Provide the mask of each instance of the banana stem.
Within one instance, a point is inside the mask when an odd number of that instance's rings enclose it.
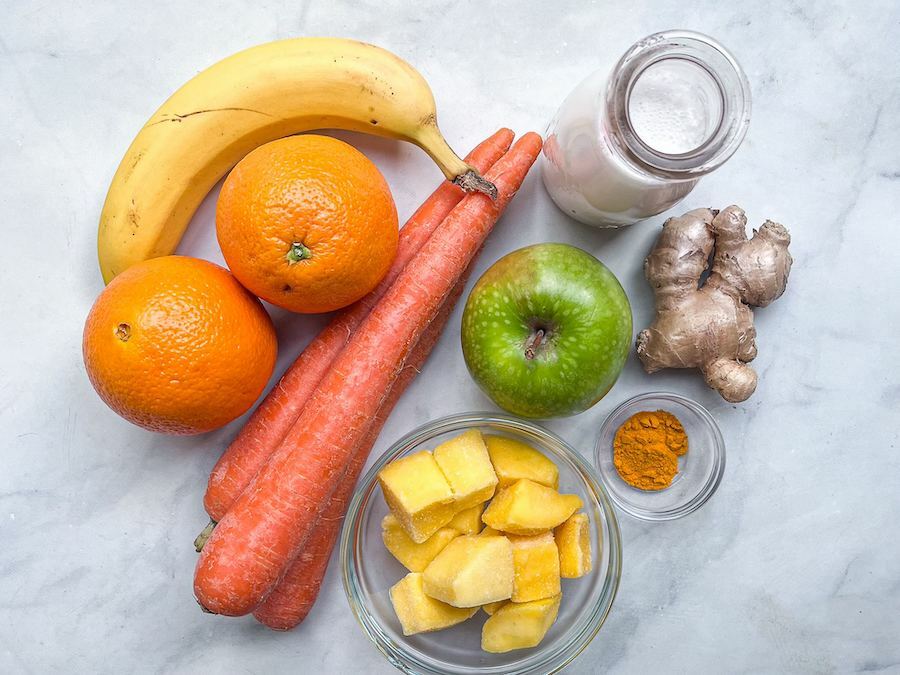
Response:
[[[465,163],[450,147],[445,140],[435,122],[428,125],[423,126],[414,141],[420,147],[431,157],[449,180],[467,192],[480,192],[489,196],[492,200],[497,198],[497,188],[489,181],[483,178],[475,168]]]
[[[496,186],[492,183],[484,178],[476,171],[473,169],[467,171],[463,174],[454,178],[452,182],[460,187],[467,192],[480,192],[489,196],[492,200],[496,200],[498,193]]]

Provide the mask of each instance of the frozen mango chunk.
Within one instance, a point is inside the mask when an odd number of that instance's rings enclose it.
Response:
[[[432,560],[423,573],[424,588],[426,593],[432,597],[457,607],[478,607],[488,603],[509,599],[513,592],[514,571],[512,545],[506,537],[500,536],[485,537],[474,535],[463,535],[454,539]]]
[[[557,466],[549,459],[533,447],[520,441],[501,436],[486,435],[484,439],[490,458],[499,481],[498,488],[503,488],[511,485],[521,479],[528,479],[554,489],[558,489],[559,475]]]
[[[413,572],[422,572],[436,555],[453,539],[461,534],[458,530],[448,527],[443,527],[422,543],[416,543],[409,536],[400,522],[393,514],[389,514],[382,520],[382,535],[385,546],[394,557],[409,570]]]
[[[510,601],[505,600],[495,602],[491,603],[488,603],[482,606],[482,608],[489,616],[494,614],[496,611],[498,609]]]
[[[491,502],[481,518],[489,526],[506,533],[524,535],[539,534],[555,527],[565,521],[570,515],[583,506],[582,501],[577,495],[561,494],[553,489],[527,479],[521,479],[512,485],[500,491]]]
[[[465,509],[456,514],[452,520],[448,523],[448,527],[452,528],[463,534],[478,534],[482,529],[482,522],[481,518],[485,507],[484,503]]]
[[[557,617],[559,609],[561,596],[522,603],[510,602],[497,609],[493,615],[485,621],[482,631],[482,650],[493,653],[501,653],[513,650],[538,646]]]
[[[467,509],[488,500],[493,496],[498,480],[481,434],[477,429],[471,429],[437,446],[433,452],[434,458],[452,489],[457,510]]]
[[[592,557],[590,535],[590,523],[587,515],[583,513],[575,513],[554,530],[554,536],[559,551],[560,575],[564,578],[578,578],[590,572],[592,568]]]
[[[444,475],[430,452],[421,451],[389,463],[379,472],[378,479],[389,508],[415,543],[422,543],[450,521],[457,511],[452,490]]]
[[[404,636],[444,629],[465,621],[477,612],[477,608],[457,608],[429,597],[424,591],[422,573],[411,572],[390,589],[390,596],[396,615],[400,621]]]
[[[478,535],[481,536],[502,536],[503,533],[489,526],[485,526]]]
[[[549,531],[539,535],[527,536],[509,535],[509,539],[513,548],[514,574],[514,584],[511,600],[518,603],[547,598],[555,596],[561,592],[560,579],[560,557],[553,534]]]

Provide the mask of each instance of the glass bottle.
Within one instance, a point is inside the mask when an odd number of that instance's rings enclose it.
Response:
[[[565,100],[549,126],[541,160],[543,180],[551,197],[563,212],[584,223],[601,227],[621,227],[665,211],[685,197],[703,176],[717,168],[735,152],[745,135],[749,123],[751,102],[748,80],[733,56],[721,45],[706,35],[688,31],[663,31],[639,41],[625,53],[609,74],[599,70],[588,76]]]

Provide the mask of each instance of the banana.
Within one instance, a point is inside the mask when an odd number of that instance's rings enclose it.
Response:
[[[105,283],[136,262],[174,252],[196,209],[214,184],[247,153],[267,142],[304,131],[332,128],[362,132],[415,143],[431,156],[446,177],[470,191],[477,190],[496,196],[495,188],[455,154],[438,130],[434,98],[424,78],[406,62],[382,48],[352,40],[333,38],[298,38],[263,44],[232,55],[203,71],[180,88],[155,112],[130,145],[111,183],[101,215],[98,237],[99,264]]]

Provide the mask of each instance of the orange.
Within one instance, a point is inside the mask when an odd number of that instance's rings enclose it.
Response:
[[[152,431],[180,434],[196,434],[216,429],[245,413],[260,395],[274,369],[277,347],[273,323],[257,298],[248,293],[226,269],[203,260],[179,256],[165,256],[138,263],[118,275],[100,294],[87,317],[83,337],[83,358],[92,385],[107,405],[127,420]]]
[[[264,300],[290,311],[308,313],[333,311],[352,303],[372,291],[387,272],[396,254],[398,238],[397,211],[388,185],[376,166],[358,150],[337,139],[316,135],[287,137],[258,147],[238,163],[226,179],[218,199],[216,215],[217,238],[229,268],[243,285]]]

